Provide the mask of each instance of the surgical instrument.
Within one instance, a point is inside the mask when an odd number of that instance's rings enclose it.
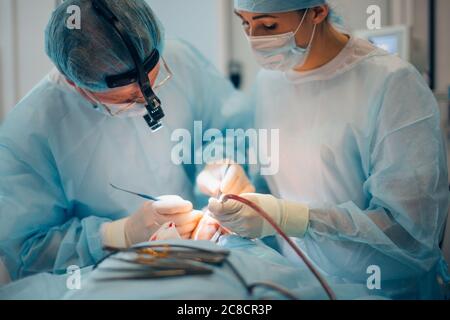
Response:
[[[134,192],[120,188],[110,183],[110,186],[115,189],[121,191],[143,198],[147,200],[154,201],[158,201],[159,199],[155,197],[147,195]]]
[[[222,181],[224,180],[227,174],[230,167],[231,167],[231,163],[228,161],[227,160],[226,166],[222,174]],[[219,187],[217,199],[220,200],[222,196],[222,192],[220,187]]]

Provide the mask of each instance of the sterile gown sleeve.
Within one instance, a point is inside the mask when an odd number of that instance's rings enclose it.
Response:
[[[73,265],[83,267],[93,264],[103,256],[102,244],[100,232],[100,225],[108,220],[103,218],[92,216],[82,219],[71,216],[66,199],[58,180],[59,179],[53,164],[47,163],[47,170],[43,165],[30,166],[23,154],[19,158],[14,150],[0,144],[0,215],[1,219],[0,250],[13,279],[21,278],[39,272],[48,272],[65,273],[68,266]],[[40,156],[36,154],[35,159]]]
[[[337,205],[318,203],[310,205],[310,227],[304,242],[308,252],[325,270],[337,276],[352,278],[358,278],[363,281],[367,280],[366,268],[371,265],[376,265],[381,268],[384,280],[399,278],[399,272],[406,277],[430,271],[440,259],[439,245],[448,208],[448,178],[446,152],[440,128],[440,119],[438,107],[432,93],[416,71],[411,68],[405,68],[396,72],[386,81],[379,106],[375,114],[373,133],[371,137],[367,137],[367,145],[359,146],[368,152],[361,152],[361,159],[367,178],[363,186],[367,201],[367,208],[361,208],[351,201]]]

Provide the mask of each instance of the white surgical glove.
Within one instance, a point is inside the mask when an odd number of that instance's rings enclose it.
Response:
[[[209,216],[210,215],[205,214],[192,234],[191,240],[211,240],[218,232],[225,233],[227,232],[223,231],[222,231],[221,227],[218,221],[217,221]]]
[[[198,186],[201,192],[212,197],[216,197],[220,194],[234,194],[238,195],[244,193],[248,193],[255,192],[255,189],[249,180],[243,168],[239,165],[229,160],[225,160],[219,163],[207,165],[203,171],[198,175],[197,182]]]
[[[223,203],[216,199],[210,198],[208,208],[214,218],[218,220],[222,225],[244,237],[253,238],[263,237],[276,234],[276,232],[271,225],[250,207],[234,200],[229,200]],[[309,208],[305,205],[278,199],[270,195],[247,193],[240,196],[258,205],[267,212],[276,223],[288,236],[297,237],[303,237],[307,230],[309,219]]]
[[[199,221],[204,214],[200,211],[194,211],[192,203],[181,198],[182,197],[169,195],[170,196],[160,196],[158,201],[152,202],[145,202],[137,212],[126,218],[102,225],[103,244],[110,247],[125,248],[135,244],[148,241],[155,232],[164,224],[168,222],[175,222],[176,229],[183,239],[189,239],[192,233],[197,226]]]

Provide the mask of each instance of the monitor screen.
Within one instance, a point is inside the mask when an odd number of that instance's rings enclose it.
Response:
[[[400,54],[400,39],[398,35],[396,34],[389,34],[391,35],[386,35],[372,36],[368,38],[369,41],[378,47],[392,54]]]

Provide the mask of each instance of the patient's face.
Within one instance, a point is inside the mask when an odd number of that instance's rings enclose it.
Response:
[[[214,236],[218,230],[222,229],[219,223],[214,219],[208,216],[209,215],[205,215],[199,223],[197,227],[192,234],[191,240],[211,240]],[[223,230],[222,230],[222,234],[225,234],[228,233]]]

